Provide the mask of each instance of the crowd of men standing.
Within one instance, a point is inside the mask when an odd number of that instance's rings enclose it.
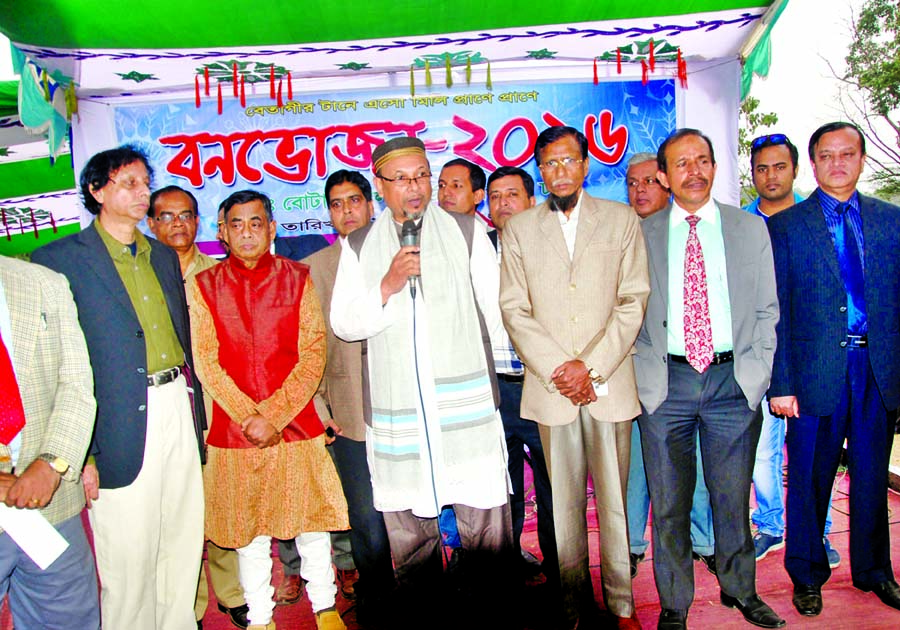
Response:
[[[698,129],[675,129],[654,154],[635,154],[627,164],[628,205],[593,197],[584,190],[590,167],[587,138],[571,127],[549,127],[535,141],[534,156],[548,198],[536,205],[534,179],[522,168],[502,167],[489,174],[460,158],[444,164],[434,205],[431,167],[420,139],[395,137],[374,149],[372,174],[385,210],[375,219],[372,186],[360,172],[336,171],[325,182],[325,198],[338,238],[333,244],[277,239],[271,198],[253,189],[232,193],[219,207],[219,236],[229,255],[217,263],[195,245],[200,212],[193,194],[173,185],[151,193],[152,168],[145,154],[130,145],[91,156],[79,178],[85,206],[96,218],[85,230],[34,251],[31,264],[0,257],[0,500],[12,508],[40,510],[70,545],[44,572],[4,533],[0,533],[0,571],[17,627],[187,630],[201,627],[209,592],[201,561],[204,545],[218,608],[240,628],[274,630],[273,609],[307,594],[319,630],[343,629],[336,593],[355,599],[359,624],[376,628],[522,628],[523,586],[538,575],[544,582],[528,624],[551,628],[639,627],[631,583],[648,546],[644,533],[652,504],[653,567],[663,630],[685,629],[694,594],[693,559],[718,577],[721,603],[761,628],[786,624],[756,593],[756,563],[783,546],[797,612],[812,617],[823,611],[822,587],[841,558],[829,543],[831,491],[846,439],[850,477],[850,565],[854,586],[900,610],[900,591],[891,568],[887,505],[887,471],[900,392],[900,286],[900,209],[857,192],[865,158],[865,138],[852,123],[830,123],[811,135],[807,152],[819,187],[804,201],[793,190],[799,151],[784,134],[765,135],[752,143],[751,168],[759,199],[742,210],[712,199],[717,160],[711,140]],[[591,580],[586,516],[590,474],[601,540],[604,613],[597,609]],[[526,460],[533,471],[541,560],[522,548]],[[273,539],[293,542],[300,574],[277,593],[271,584]],[[335,579],[331,533],[349,529],[354,582]],[[86,501],[93,536],[94,558],[79,517]],[[786,506],[781,479],[785,443],[789,462]],[[751,486],[756,491],[755,534],[748,518]],[[486,200],[493,227],[475,210]],[[157,241],[137,229],[144,218]]]

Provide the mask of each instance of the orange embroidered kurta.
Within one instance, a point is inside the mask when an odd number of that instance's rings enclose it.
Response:
[[[323,429],[310,403],[324,371],[325,335],[323,316],[305,265],[266,254],[252,271],[233,258],[202,273],[188,283],[193,306],[191,321],[198,376],[214,402],[204,480],[206,495],[206,536],[222,547],[243,547],[260,534],[289,540],[302,532],[348,529],[346,505],[333,464],[325,449]],[[283,440],[273,447],[258,450],[241,433],[241,422],[253,414],[261,414],[281,432]]]

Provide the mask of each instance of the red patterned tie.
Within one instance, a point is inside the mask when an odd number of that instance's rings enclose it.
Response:
[[[684,337],[687,361],[701,374],[709,367],[714,355],[713,348],[706,275],[702,248],[697,234],[696,225],[701,220],[699,216],[691,215],[685,218],[690,226],[685,251],[684,274]]]
[[[25,425],[25,418],[22,400],[8,351],[2,337],[0,337],[0,442],[8,445],[13,438],[18,434]]]

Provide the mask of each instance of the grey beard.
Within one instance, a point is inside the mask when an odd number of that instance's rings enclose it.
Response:
[[[575,208],[578,198],[578,192],[562,197],[551,194],[549,197],[549,202],[550,206],[554,211],[567,212]]]

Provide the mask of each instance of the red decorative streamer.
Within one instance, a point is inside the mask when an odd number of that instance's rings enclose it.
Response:
[[[279,79],[277,90],[277,105],[279,108],[283,107],[282,90],[282,79]]]
[[[642,84],[646,85],[649,81],[648,74],[648,66],[645,60],[641,59],[642,77]]]
[[[2,223],[4,228],[6,232],[6,237],[7,241],[11,241],[11,234],[10,234],[6,216],[5,209],[0,208],[0,217],[2,217]]]
[[[677,62],[677,75],[680,82],[682,88],[685,89],[688,87],[687,73],[686,62],[680,55],[680,50],[679,55]]]
[[[598,85],[599,81],[598,74],[597,60],[596,56],[593,60],[593,81],[594,85]]]
[[[292,76],[290,72],[288,72],[287,77],[287,97],[289,101],[293,100],[292,83]]]
[[[653,39],[651,37],[649,45],[649,66],[650,72],[655,72],[655,68],[656,64],[655,59],[655,47]]]
[[[232,83],[233,87],[233,95],[235,98],[238,97],[238,72],[237,63],[233,62],[232,66],[232,71],[233,79]]]
[[[201,101],[199,85],[199,77],[195,74],[195,107],[199,109],[201,105]]]
[[[221,83],[217,83],[217,111],[220,116],[223,112],[223,107],[222,92]]]
[[[210,96],[210,90],[209,71],[208,67],[204,67],[205,92],[205,96]]]
[[[270,67],[270,98],[275,99],[276,96],[275,91],[275,76],[274,63]]]
[[[241,74],[240,81],[240,102],[242,108],[246,108],[245,80],[244,76]]]
[[[50,220],[53,232],[56,233],[58,232],[55,219],[51,211],[49,214],[50,216]]]
[[[37,222],[36,222],[33,208],[30,208],[30,213],[32,224],[32,226],[35,238],[38,239],[39,237]]]
[[[617,46],[616,52],[617,70],[617,74],[621,74],[622,72],[622,62],[621,51]]]

